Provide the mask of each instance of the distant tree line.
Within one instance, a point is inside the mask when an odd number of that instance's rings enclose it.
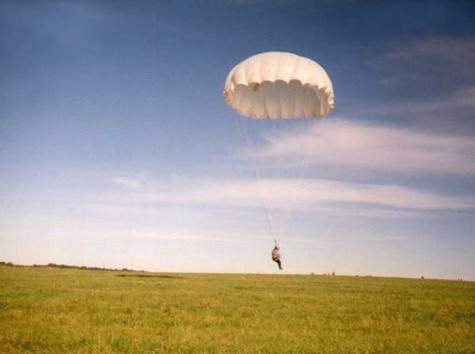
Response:
[[[134,270],[126,268],[117,268],[95,267],[83,266],[71,265],[59,264],[53,263],[49,263],[45,265],[33,264],[33,267],[42,267],[57,268],[72,269],[89,270],[112,271],[118,271],[139,272],[146,272],[142,270]],[[0,266],[11,266],[24,267],[24,265],[19,265],[15,264],[12,262],[8,262],[0,261]]]

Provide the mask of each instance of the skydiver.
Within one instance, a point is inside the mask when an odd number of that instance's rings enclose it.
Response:
[[[275,246],[272,251],[272,260],[278,264],[279,270],[281,270],[283,269],[281,264],[280,253],[279,254],[280,249],[277,243],[276,242]]]

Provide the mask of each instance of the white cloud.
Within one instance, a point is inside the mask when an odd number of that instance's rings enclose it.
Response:
[[[439,116],[444,115],[444,119],[450,119],[459,116],[461,112],[472,112],[475,108],[475,87],[473,86],[472,86],[457,90],[455,93],[451,93],[442,99],[438,98],[434,100],[427,100],[416,102],[388,103],[378,105],[374,105],[358,110],[358,114],[362,114],[375,113],[379,115],[398,114],[427,114],[433,119],[435,115]]]
[[[475,67],[475,36],[467,36],[465,37],[437,37],[428,39],[426,38],[413,41],[409,43],[405,42],[393,47],[383,55],[373,60],[373,62],[407,62],[413,65],[428,65],[424,58],[432,59],[434,68],[448,72],[454,75],[462,75],[468,78],[475,78],[475,72],[472,67]]]
[[[334,119],[323,124],[317,123],[310,130],[288,132],[268,138],[264,145],[254,154],[254,158],[266,161],[272,160],[279,161],[296,161],[303,159],[315,162],[343,167],[357,167],[404,173],[433,173],[462,174],[475,175],[475,142],[473,138],[469,137],[449,135],[439,135],[417,132],[399,128],[370,125]]]
[[[475,36],[421,38],[411,41],[404,41],[391,46],[382,54],[371,58],[367,63],[371,68],[376,69],[375,76],[380,79],[380,88],[391,95],[392,100],[386,104],[380,105],[373,101],[365,107],[361,107],[360,111],[364,113],[393,114],[417,114],[426,115],[427,119],[432,119],[436,116],[444,120],[456,118],[471,119],[475,104],[475,44]],[[398,98],[404,97],[404,102],[393,103]]]
[[[130,189],[139,189],[143,186],[143,182],[140,179],[132,177],[123,176],[119,176],[114,179],[115,183],[125,188]]]
[[[426,210],[408,209],[381,208],[381,206],[376,205],[372,206],[370,205],[364,205],[359,204],[352,207],[345,205],[345,207],[339,206],[318,206],[318,212],[327,215],[340,218],[353,217],[360,217],[388,219],[398,219],[405,218],[403,219],[423,217],[426,219],[435,217],[431,214],[427,214]]]
[[[364,204],[390,208],[421,210],[461,209],[475,208],[475,202],[474,198],[452,197],[413,189],[398,185],[383,185],[350,183],[321,179],[308,179],[304,180],[292,179],[262,179],[258,184],[252,180],[194,180],[189,183],[171,186],[165,191],[157,192],[151,191],[138,195],[134,195],[132,199],[143,203],[158,204],[162,203],[218,206],[229,207],[259,207],[263,205],[270,209],[287,210],[291,204],[297,209],[305,209],[309,210],[327,204]]]

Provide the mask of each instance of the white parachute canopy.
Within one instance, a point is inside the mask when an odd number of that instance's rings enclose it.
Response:
[[[225,84],[224,95],[229,105],[246,117],[258,119],[282,119],[322,117],[333,111],[334,105],[334,94],[331,80],[323,68],[313,60],[287,52],[266,52],[249,57],[237,65],[229,72]]]

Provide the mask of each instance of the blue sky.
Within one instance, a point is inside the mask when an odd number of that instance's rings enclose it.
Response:
[[[475,5],[469,1],[378,2],[374,1],[149,1],[0,1],[0,259],[21,263],[59,263],[169,271],[236,272],[276,272],[276,267],[269,259],[272,242],[262,205],[267,205],[274,224],[279,226],[291,200],[293,211],[281,244],[286,272],[391,275],[475,279],[475,70]],[[273,50],[293,52],[317,60],[332,78],[337,108],[324,120],[265,125],[245,120],[227,106],[221,94],[228,70],[251,54]],[[252,150],[239,133],[241,128],[253,139]],[[260,173],[260,190],[254,179],[256,165]],[[304,167],[294,166],[301,158],[307,161]]]

